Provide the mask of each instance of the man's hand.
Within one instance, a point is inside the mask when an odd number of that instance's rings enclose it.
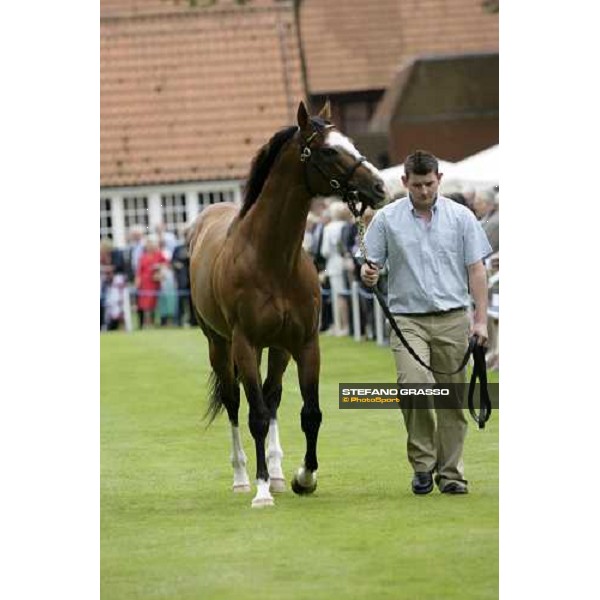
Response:
[[[378,281],[379,275],[379,268],[376,266],[373,268],[366,263],[364,263],[361,268],[360,272],[363,283],[368,287],[374,287]]]
[[[474,323],[471,328],[469,337],[475,335],[477,338],[477,344],[481,346],[487,346],[488,336],[487,324],[479,323]]]

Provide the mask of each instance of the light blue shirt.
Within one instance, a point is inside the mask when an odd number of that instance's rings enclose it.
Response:
[[[367,229],[365,240],[368,258],[380,266],[388,262],[388,303],[392,313],[422,313],[448,310],[469,305],[468,280],[467,267],[483,259],[491,253],[492,249],[480,224],[469,209],[443,196],[438,196],[432,210],[432,219],[428,222],[417,214],[408,197],[393,202],[378,211]]]

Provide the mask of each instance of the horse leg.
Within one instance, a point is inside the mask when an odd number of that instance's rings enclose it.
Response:
[[[263,399],[258,362],[257,349],[252,346],[244,335],[239,330],[234,329],[232,343],[233,359],[239,371],[249,405],[249,427],[255,442],[256,452],[256,470],[257,492],[252,501],[252,507],[273,506],[273,499],[269,490],[269,476],[265,454],[265,443],[269,422],[269,413]]]
[[[232,446],[231,457],[231,462],[234,472],[232,488],[234,493],[246,493],[251,491],[251,487],[249,478],[246,467],[247,463],[247,457],[244,451],[239,428],[238,418],[238,414],[240,402],[240,391],[238,382],[233,377],[233,382],[231,400],[225,405],[228,415],[230,421]]]
[[[263,386],[263,397],[270,415],[268,435],[267,461],[270,478],[270,492],[285,492],[285,479],[282,469],[283,450],[280,443],[277,419],[277,412],[282,398],[282,378],[290,359],[290,354],[282,349],[270,348],[268,359],[268,371],[267,378]]]
[[[238,420],[238,416],[240,401],[240,392],[239,385],[235,377],[231,345],[227,340],[216,335],[207,328],[203,328],[209,340],[209,355],[215,378],[213,389],[213,402],[217,405],[221,405],[225,407],[230,422],[232,447],[231,456],[231,462],[233,469],[233,491],[237,493],[250,492],[250,483],[246,468],[247,458],[243,448]]]
[[[314,492],[317,486],[316,472],[318,468],[317,455],[316,451],[318,434],[322,418],[322,414],[319,405],[319,394],[318,389],[320,365],[320,353],[318,343],[318,337],[314,337],[295,357],[298,367],[299,382],[303,401],[301,413],[301,426],[306,438],[306,452],[303,466],[299,468],[294,477],[291,486],[293,491],[298,494],[310,494]]]

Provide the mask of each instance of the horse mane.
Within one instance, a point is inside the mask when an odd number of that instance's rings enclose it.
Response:
[[[291,139],[298,129],[295,125],[280,130],[274,134],[270,140],[260,149],[253,159],[248,177],[242,205],[239,215],[240,220],[247,213],[257,200],[261,192],[272,167],[282,147]]]

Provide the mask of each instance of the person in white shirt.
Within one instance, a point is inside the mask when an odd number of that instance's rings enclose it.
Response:
[[[332,221],[324,227],[321,252],[326,260],[325,269],[330,281],[334,323],[333,334],[339,336],[348,335],[349,329],[348,300],[348,287],[346,277],[344,257],[346,253],[342,239],[342,230],[345,224],[352,219],[352,215],[346,205],[340,201],[331,203],[330,210]]]
[[[169,262],[172,257],[174,249],[178,244],[175,234],[167,230],[164,223],[158,223],[155,228],[156,233],[159,239],[159,244],[161,249],[165,255],[165,257]]]
[[[372,287],[377,283],[381,265],[388,264],[388,304],[397,324],[416,353],[435,370],[448,373],[459,365],[472,335],[484,347],[487,342],[487,305],[488,291],[486,270],[483,261],[491,254],[492,249],[480,224],[469,209],[438,193],[442,175],[437,158],[428,152],[418,150],[405,159],[403,183],[409,193],[407,197],[390,203],[378,212],[370,224],[365,236],[366,253],[372,264],[364,263],[361,268],[361,277],[366,286]],[[468,492],[468,483],[464,475],[463,451],[467,428],[467,422],[462,405],[456,408],[434,407],[435,411],[426,406],[415,407],[408,404],[401,407],[407,431],[407,455],[413,471],[412,489],[415,494],[429,494],[434,486],[434,479],[442,493],[463,494]],[[465,369],[454,375],[433,374],[424,369],[405,348],[394,331],[390,344],[396,364],[397,383],[404,384],[465,383]],[[473,324],[469,318],[468,310],[472,299],[475,305]]]

